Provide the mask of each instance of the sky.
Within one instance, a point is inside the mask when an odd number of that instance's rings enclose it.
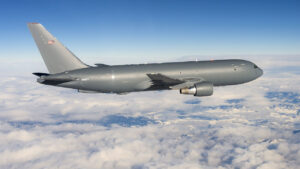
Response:
[[[55,1],[38,0],[8,1],[2,0],[0,8],[0,168],[12,169],[19,168],[29,169],[50,168],[87,168],[150,169],[154,168],[189,169],[230,169],[234,168],[283,169],[287,168],[298,169],[300,165],[300,71],[300,1],[280,0],[248,1],[244,0],[174,1],[163,0],[159,1],[148,1],[144,0],[134,1]],[[252,61],[264,70],[264,75],[256,80],[245,84],[221,87],[214,87],[214,95],[209,97],[196,97],[181,94],[175,90],[130,93],[126,95],[104,94],[89,94],[79,93],[75,90],[38,84],[31,72],[48,72],[26,26],[26,22],[40,22],[56,37],[83,61],[91,65],[95,63],[116,64],[175,61],[240,58]]]
[[[172,61],[179,57],[186,56],[211,56],[230,55],[234,56],[241,55],[290,55],[299,54],[300,36],[300,2],[296,0],[266,0],[262,1],[258,0],[245,1],[231,0],[224,1],[220,0],[203,1],[193,0],[182,1],[160,0],[120,0],[82,1],[36,0],[9,1],[3,0],[0,9],[1,30],[0,35],[2,40],[0,41],[1,59],[13,58],[18,59],[41,59],[25,23],[32,22],[40,22],[55,36],[84,61],[90,64],[98,63],[115,64]]]

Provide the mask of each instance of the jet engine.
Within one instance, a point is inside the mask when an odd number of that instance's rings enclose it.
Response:
[[[188,88],[184,88],[180,89],[180,94],[188,94],[196,96],[211,96],[213,93],[213,84],[209,82],[200,82],[202,83],[197,83],[193,85],[195,86]]]

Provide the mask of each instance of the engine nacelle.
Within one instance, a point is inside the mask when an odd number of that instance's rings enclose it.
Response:
[[[213,93],[213,84],[208,82],[202,82],[200,83],[196,83],[193,87],[189,88],[184,88],[180,89],[180,94],[190,94],[196,96],[211,96]]]

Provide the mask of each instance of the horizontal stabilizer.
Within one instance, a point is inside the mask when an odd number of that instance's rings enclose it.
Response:
[[[66,77],[57,75],[50,75],[46,76],[42,76],[36,80],[38,81],[36,82],[38,82],[42,84],[51,85],[56,85],[64,83],[69,82],[76,80],[76,79],[70,77]]]
[[[74,80],[67,79],[51,80],[39,79],[41,78],[37,79],[38,82],[42,84],[49,85],[57,85],[68,82],[72,81]]]
[[[33,73],[31,74],[35,75],[39,77],[44,76],[49,76],[51,74],[46,73],[42,73],[36,72],[38,73]]]

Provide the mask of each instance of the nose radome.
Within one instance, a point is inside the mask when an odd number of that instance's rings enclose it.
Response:
[[[257,76],[257,78],[263,75],[263,70],[259,68],[256,70]]]

